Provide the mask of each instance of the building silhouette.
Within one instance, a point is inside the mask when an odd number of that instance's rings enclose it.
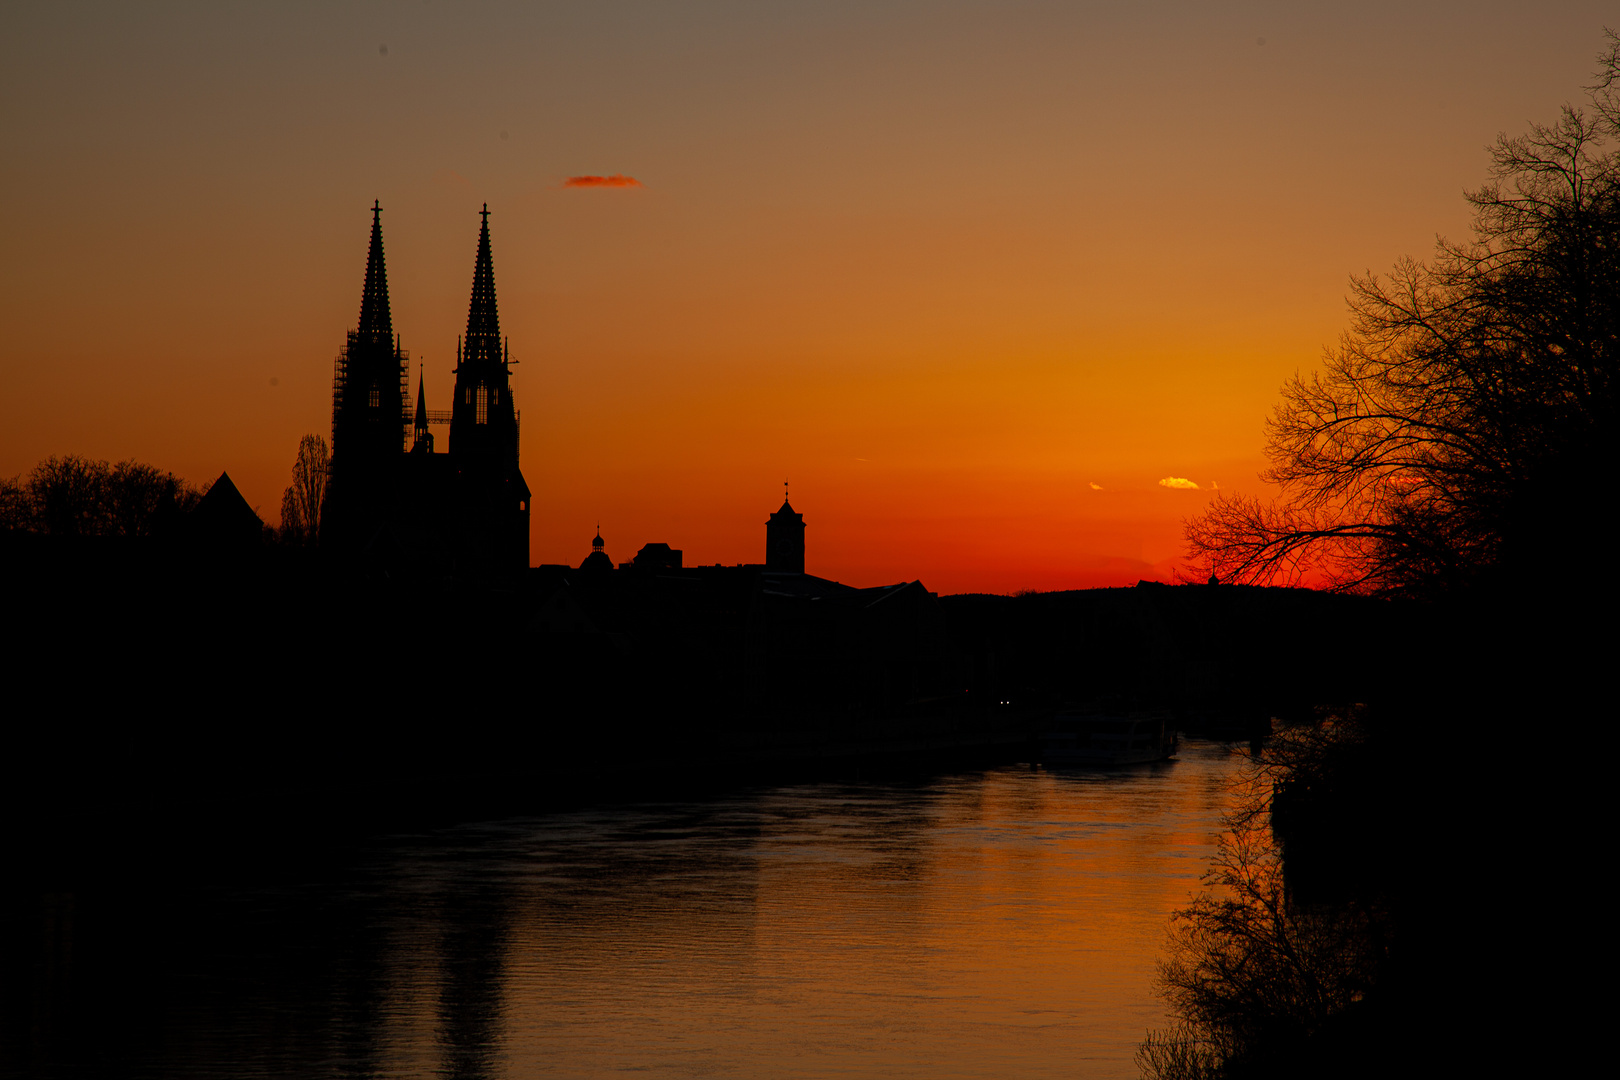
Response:
[[[339,550],[361,550],[372,541],[396,500],[395,460],[402,451],[407,358],[393,330],[387,285],[379,203],[374,203],[371,235],[357,330],[349,331],[346,343],[335,364],[333,387],[332,450],[328,494],[321,523],[322,543]]]
[[[678,571],[682,569],[683,559],[683,550],[674,549],[664,542],[651,542],[643,545],[632,561],[620,564],[620,570],[636,570],[645,572]]]
[[[582,562],[579,568],[584,573],[596,573],[612,571],[614,567],[612,561],[605,551],[605,542],[600,533],[600,525],[591,543],[591,552]]]
[[[766,570],[770,572],[803,574],[805,570],[805,524],[802,515],[794,511],[785,492],[783,504],[779,510],[771,514],[766,524]]]
[[[408,356],[392,326],[380,216],[382,208],[375,203],[359,323],[336,362],[333,389],[333,441],[329,489],[321,525],[321,546],[370,571],[411,575],[505,576],[527,570],[531,494],[519,466],[519,417],[510,387],[511,347],[500,331],[487,208],[483,208],[466,332],[458,344],[453,408],[437,413],[428,410],[420,374],[414,413],[408,411]],[[446,452],[437,452],[431,425],[449,423]]]

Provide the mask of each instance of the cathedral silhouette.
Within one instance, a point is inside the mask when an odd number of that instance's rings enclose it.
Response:
[[[407,411],[409,358],[393,328],[389,301],[379,203],[375,204],[359,321],[334,365],[331,476],[321,523],[321,546],[371,572],[449,574],[480,577],[519,575],[529,567],[530,490],[519,467],[519,415],[510,389],[511,349],[500,333],[487,206],[482,211],[466,334],[458,343],[452,409],[430,413],[419,376],[414,414]],[[433,425],[449,424],[446,450],[436,453]]]

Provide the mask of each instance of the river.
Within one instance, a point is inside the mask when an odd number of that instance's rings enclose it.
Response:
[[[20,910],[29,932],[8,934],[0,1047],[5,1074],[20,1077],[747,1077],[1135,1077],[1132,1054],[1144,1031],[1165,1019],[1151,987],[1171,914],[1194,894],[1212,852],[1237,760],[1225,746],[1193,741],[1170,763],[1113,772],[1055,771],[1021,764],[912,781],[829,782],[753,790],[697,801],[606,806],[377,840],[321,871],[280,878],[142,886],[139,901],[116,890],[31,896]]]

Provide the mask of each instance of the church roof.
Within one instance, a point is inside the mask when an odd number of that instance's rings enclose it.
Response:
[[[191,511],[191,519],[194,531],[214,539],[235,542],[257,542],[264,525],[225,471],[220,476]]]
[[[392,342],[393,337],[380,218],[380,202],[374,200],[372,230],[358,328],[359,334],[376,336]]]

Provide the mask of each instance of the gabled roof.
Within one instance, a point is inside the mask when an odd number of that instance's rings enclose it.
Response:
[[[190,517],[194,529],[215,537],[256,542],[262,533],[263,523],[247,502],[226,472],[222,473],[192,511]]]

